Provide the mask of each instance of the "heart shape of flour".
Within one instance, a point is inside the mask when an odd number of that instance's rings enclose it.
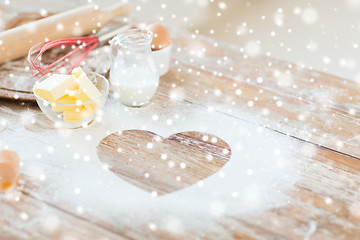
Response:
[[[230,146],[223,140],[215,136],[210,134],[191,131],[174,134],[165,139],[158,135],[149,131],[135,130],[128,130],[114,133],[102,139],[97,148],[97,153],[100,160],[109,166],[109,169],[122,179],[144,190],[158,195],[162,195],[182,189],[192,185],[216,172],[221,168],[229,161],[231,154]]]

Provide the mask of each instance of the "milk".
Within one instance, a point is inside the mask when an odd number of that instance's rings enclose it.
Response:
[[[159,78],[158,74],[154,74],[149,68],[128,67],[130,68],[121,69],[116,67],[112,67],[110,73],[110,80],[114,97],[119,99],[123,104],[130,106],[140,106],[145,104],[149,102],[157,90]]]

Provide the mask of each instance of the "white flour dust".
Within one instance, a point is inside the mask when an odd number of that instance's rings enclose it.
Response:
[[[110,98],[102,116],[102,122],[85,129],[71,130],[49,130],[41,132],[30,132],[17,125],[20,121],[13,120],[9,130],[0,136],[0,148],[9,148],[18,152],[22,160],[22,175],[40,187],[34,193],[37,197],[77,214],[89,217],[94,216],[98,219],[105,219],[115,224],[128,224],[136,222],[151,222],[156,226],[163,223],[174,231],[181,229],[185,223],[197,228],[206,225],[206,220],[223,216],[237,216],[264,210],[287,204],[289,200],[283,192],[291,188],[297,180],[297,164],[292,152],[296,151],[294,140],[255,125],[200,107],[196,109],[175,102],[165,113],[161,114],[154,105],[139,109],[128,109]],[[159,197],[154,197],[149,193],[126,182],[105,168],[97,158],[96,147],[100,140],[112,132],[129,129],[142,129],[154,132],[164,137],[183,131],[199,131],[213,134],[223,139],[232,147],[232,159],[218,172],[206,179],[188,188]],[[252,122],[251,117],[246,116],[247,122]],[[29,140],[24,144],[24,139]]]

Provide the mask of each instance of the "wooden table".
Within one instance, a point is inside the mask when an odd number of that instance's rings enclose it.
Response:
[[[57,130],[43,117],[35,104],[18,101],[0,101],[0,119],[7,120],[7,129],[0,134],[0,146],[16,150],[22,159],[21,179],[15,191],[0,196],[0,239],[205,239],[360,239],[360,109],[358,105],[360,88],[357,83],[268,57],[247,58],[241,48],[217,42],[212,39],[178,30],[172,30],[173,42],[172,62],[170,72],[161,78],[160,85],[151,104],[143,108],[135,109],[126,108],[110,97],[101,120],[88,128],[73,130]],[[156,198],[119,178],[102,165],[96,153],[96,147],[101,139],[113,132],[127,129],[141,129],[153,131],[165,137],[177,132],[187,130],[205,131],[217,135],[228,142],[233,153],[229,162],[219,172],[191,187]],[[258,192],[251,192],[253,182]],[[273,157],[280,154],[282,158]]]

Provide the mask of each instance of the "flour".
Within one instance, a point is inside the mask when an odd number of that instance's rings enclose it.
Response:
[[[8,124],[6,119],[4,118],[0,118],[0,133],[4,132],[5,130],[6,132],[7,126]]]
[[[18,152],[22,160],[22,175],[40,187],[33,193],[38,198],[49,202],[76,214],[107,221],[117,225],[126,225],[130,223],[150,223],[149,228],[164,228],[176,232],[185,226],[200,229],[207,226],[211,219],[227,216],[239,216],[269,209],[287,204],[289,200],[282,192],[292,188],[297,179],[297,162],[292,153],[296,152],[294,140],[253,124],[254,118],[244,113],[243,115],[248,123],[215,111],[223,106],[214,106],[213,111],[203,107],[194,105],[190,107],[182,102],[174,101],[165,106],[166,111],[159,111],[159,106],[153,105],[138,109],[125,107],[113,99],[109,99],[104,111],[97,118],[100,122],[94,123],[91,127],[74,130],[48,130],[41,132],[30,132],[25,130],[18,120],[13,120],[9,130],[0,135],[0,148],[9,148]],[[141,129],[154,132],[164,137],[183,131],[197,131],[206,132],[219,136],[231,146],[232,152],[231,160],[218,172],[204,180],[185,189],[159,197],[154,197],[149,193],[134,186],[119,178],[97,159],[96,147],[100,140],[112,132],[127,129]]]

